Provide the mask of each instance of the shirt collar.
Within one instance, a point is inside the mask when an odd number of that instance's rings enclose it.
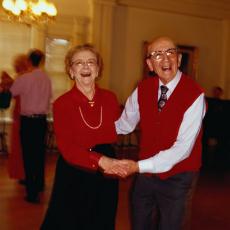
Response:
[[[87,98],[77,87],[75,83],[70,91],[73,96],[73,98],[77,101],[81,103],[88,103],[89,100]],[[95,91],[94,100],[97,99],[98,99],[99,89],[98,91],[99,86],[98,88],[97,84],[95,84]]]
[[[175,77],[167,84],[166,85],[168,89],[167,95],[168,93],[170,94],[172,93],[177,85],[181,78],[182,72],[179,70],[178,70]],[[161,85],[164,85],[160,79],[159,80],[159,89]]]

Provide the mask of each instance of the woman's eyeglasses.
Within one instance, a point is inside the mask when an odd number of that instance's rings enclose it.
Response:
[[[81,60],[77,60],[72,62],[71,65],[72,66],[76,67],[81,68],[84,66],[91,67],[95,67],[97,65],[97,61],[94,59],[90,59],[85,61]]]

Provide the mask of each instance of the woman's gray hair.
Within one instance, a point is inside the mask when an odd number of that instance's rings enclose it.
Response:
[[[96,57],[97,61],[97,64],[99,68],[98,76],[100,76],[102,72],[103,67],[103,63],[102,58],[98,51],[97,51],[93,45],[89,44],[82,44],[84,45],[79,45],[71,48],[67,53],[65,57],[65,69],[66,73],[70,76],[70,71],[69,71],[72,65],[72,59],[75,54],[82,51],[89,51],[93,53]]]

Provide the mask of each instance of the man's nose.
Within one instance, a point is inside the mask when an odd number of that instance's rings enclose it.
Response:
[[[162,53],[163,57],[162,55],[162,60],[167,60],[168,62],[169,58],[166,52],[164,52]]]

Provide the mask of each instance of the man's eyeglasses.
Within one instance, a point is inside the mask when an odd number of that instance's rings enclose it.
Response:
[[[177,48],[171,48],[169,49],[168,49],[164,51],[153,51],[153,52],[149,54],[147,58],[153,59],[157,61],[159,61],[163,60],[165,54],[168,58],[172,58],[176,57],[177,53],[178,53]]]
[[[77,60],[72,62],[71,65],[72,66],[76,67],[81,68],[86,65],[88,67],[95,67],[97,65],[97,61],[94,59],[90,59],[85,61],[81,60]]]

